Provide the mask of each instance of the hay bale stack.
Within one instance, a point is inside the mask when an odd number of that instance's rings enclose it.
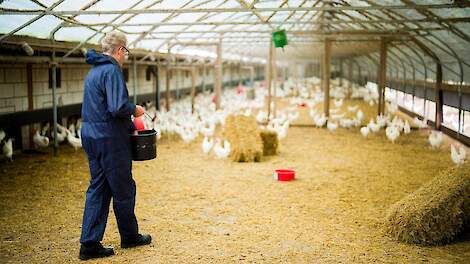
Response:
[[[279,141],[278,140],[277,133],[275,132],[270,131],[266,130],[262,130],[260,134],[262,140],[263,146],[263,155],[267,156],[268,155],[276,155],[278,152]]]
[[[227,117],[224,131],[224,135],[231,144],[231,151],[230,156],[234,162],[259,162],[261,159],[263,148],[259,129],[256,120],[253,116],[233,115]]]
[[[449,243],[453,240],[463,231],[470,226],[470,166],[466,164],[462,167],[446,170],[414,192],[392,206],[389,210],[385,224],[386,232],[396,239],[402,242],[426,245],[436,245]]]

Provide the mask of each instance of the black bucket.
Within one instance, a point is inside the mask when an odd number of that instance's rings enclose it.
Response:
[[[135,161],[141,161],[155,159],[157,155],[156,154],[157,146],[156,142],[156,138],[157,132],[153,130],[148,130],[138,131],[138,134],[130,134],[131,147],[132,151],[132,159]]]

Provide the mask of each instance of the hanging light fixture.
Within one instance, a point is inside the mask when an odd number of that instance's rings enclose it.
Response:
[[[86,57],[86,54],[88,50],[84,47],[83,48],[82,46],[81,51],[84,57],[85,55]]]
[[[22,49],[25,51],[28,56],[33,56],[34,54],[34,50],[28,43],[24,42],[21,45]]]

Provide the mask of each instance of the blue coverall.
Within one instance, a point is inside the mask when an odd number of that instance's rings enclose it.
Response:
[[[122,71],[116,60],[110,56],[97,53],[93,49],[86,53],[86,63],[93,65],[84,82],[84,95],[82,107],[82,126],[81,133],[82,145],[88,157],[91,177],[90,184],[86,193],[86,200],[83,218],[82,231],[80,240],[82,244],[98,242],[102,240],[106,226],[111,198],[113,198],[113,208],[122,240],[132,239],[138,235],[138,223],[134,212],[136,189],[135,183],[132,177],[132,156],[131,152],[129,134],[134,128],[130,118],[135,111],[136,105],[129,102],[128,92]]]

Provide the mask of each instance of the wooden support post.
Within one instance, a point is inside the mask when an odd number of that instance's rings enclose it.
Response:
[[[378,108],[378,114],[384,114],[385,102],[385,98],[386,74],[386,69],[387,47],[387,40],[382,38],[380,44],[380,57],[379,61],[378,78],[379,101]]]
[[[352,88],[353,78],[353,62],[351,59],[348,64],[348,82],[349,80],[348,87],[348,88],[351,93]]]
[[[57,121],[58,117],[57,110],[57,98],[56,94],[57,84],[57,75],[56,77],[57,64],[55,60],[55,52],[53,52],[51,67],[52,73],[52,94],[53,114],[53,132],[52,132],[54,137],[53,142],[53,150],[54,156],[57,156],[58,149],[57,130]]]
[[[201,83],[202,89],[201,87],[203,94],[205,91],[205,86],[206,70],[206,65],[205,62],[202,66],[202,85]]]
[[[217,50],[217,55],[215,69],[215,94],[215,98],[216,110],[220,109],[221,105],[220,99],[221,100],[222,79],[222,35],[220,35],[216,50]]]
[[[276,118],[277,106],[277,88],[278,74],[276,60],[276,50],[273,45],[272,58],[271,56],[272,62],[272,72],[271,70],[272,76],[272,83],[273,95],[274,99],[273,100],[274,104],[273,111],[273,117]]]
[[[26,66],[27,86],[28,106],[28,111],[32,111],[34,107],[33,98],[33,84],[32,69],[32,65],[33,64],[29,63]],[[34,143],[33,138],[35,132],[34,129],[33,125],[29,125],[29,147],[30,149],[34,147]]]
[[[240,62],[238,65],[238,86],[241,86],[243,84],[242,79],[243,79],[242,76],[242,66]]]
[[[268,89],[267,108],[268,122],[269,122],[271,111],[271,99],[272,93],[271,95],[272,77],[272,57],[274,46],[273,42],[271,41],[270,41],[269,45],[268,59],[266,65],[267,69],[266,76],[267,86],[266,88]]]
[[[330,85],[330,74],[331,52],[331,40],[329,39],[325,39],[324,44],[324,51],[322,57],[322,76],[321,80],[322,88],[324,92],[324,113],[326,117],[329,117],[329,103],[330,95],[329,97]]]
[[[166,68],[166,88],[165,99],[165,103],[166,111],[170,111],[170,73],[170,55],[168,52],[168,56]]]
[[[339,86],[341,86],[342,88],[343,82],[343,59],[340,58],[339,61]]]
[[[435,105],[436,109],[435,114],[435,127],[436,131],[441,129],[441,125],[443,121],[443,101],[442,80],[442,66],[439,62],[436,65],[436,73],[435,94]]]
[[[194,66],[191,70],[191,112],[194,113],[195,96],[196,92],[196,72]]]
[[[159,112],[160,110],[160,80],[159,67],[158,63],[155,67],[155,73],[156,91],[156,99],[155,97],[156,103],[156,108]]]
[[[137,104],[137,88],[138,82],[137,69],[137,65],[136,58],[134,55],[133,62],[133,103],[136,104]]]
[[[233,70],[232,72],[233,67],[229,62],[228,66],[229,78],[229,87],[231,88],[233,85]]]

